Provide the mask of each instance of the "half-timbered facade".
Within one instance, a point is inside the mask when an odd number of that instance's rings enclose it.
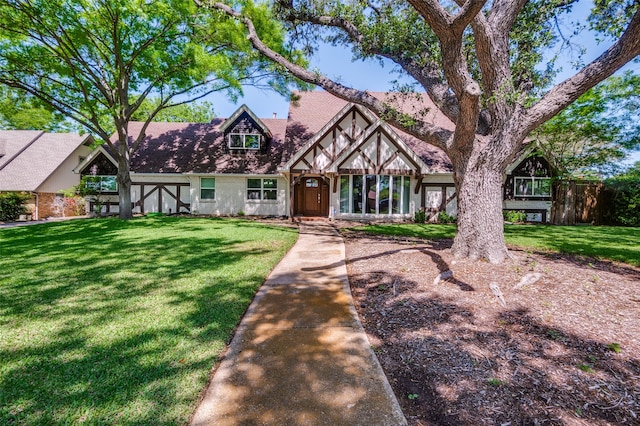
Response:
[[[229,119],[216,119],[206,124],[176,123],[150,123],[145,139],[131,160],[132,200],[135,213],[161,212],[222,215],[309,216],[357,219],[409,219],[421,208],[433,219],[442,210],[455,217],[457,206],[451,164],[444,153],[391,126],[365,108],[339,99],[325,92],[300,92],[290,106],[288,119],[260,119],[246,106],[241,106]],[[79,173],[104,176],[109,200],[103,208],[117,212],[117,188],[113,183],[116,162],[104,146],[96,150],[75,170]],[[439,126],[451,129],[455,126],[424,98],[421,104],[409,103],[405,110],[418,109]],[[141,123],[130,123],[130,135],[139,132]]]

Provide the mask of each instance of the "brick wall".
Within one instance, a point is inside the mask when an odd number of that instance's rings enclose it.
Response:
[[[35,219],[44,219],[48,217],[61,217],[74,216],[76,213],[70,205],[64,203],[64,197],[57,197],[55,193],[38,193],[38,218],[35,217],[35,210],[33,214]]]

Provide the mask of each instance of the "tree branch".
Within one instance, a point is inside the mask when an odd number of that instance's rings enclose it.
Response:
[[[538,126],[551,118],[578,98],[582,94],[614,73],[631,60],[640,55],[640,10],[637,10],[632,18],[627,28],[619,40],[615,43],[600,56],[586,66],[578,73],[552,88],[542,99],[526,111],[522,121],[519,125],[523,137]]]
[[[392,124],[417,137],[439,147],[444,147],[453,132],[423,121],[418,121],[412,126],[407,126],[401,121],[404,117],[401,111],[396,111],[387,104],[365,91],[362,91],[345,86],[315,72],[311,72],[300,66],[289,61],[285,57],[266,46],[259,37],[251,19],[234,10],[227,5],[217,2],[210,2],[208,6],[223,12],[243,23],[248,32],[248,39],[253,47],[274,63],[277,63],[298,79],[321,87],[330,93],[346,101],[357,103],[366,107]],[[199,5],[204,3],[196,0]]]

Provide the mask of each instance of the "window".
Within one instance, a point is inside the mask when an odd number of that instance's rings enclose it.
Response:
[[[247,179],[247,200],[277,200],[277,180],[273,178],[266,178],[264,179]]]
[[[200,198],[203,200],[215,200],[215,178],[201,178],[200,193]]]
[[[118,187],[116,179],[116,176],[87,175],[82,178],[85,180],[87,188],[92,189],[98,192],[118,192]]]
[[[514,193],[516,197],[550,197],[551,179],[544,177],[515,177],[514,182],[515,188]]]
[[[410,178],[403,176],[375,175],[340,176],[340,213],[364,214],[408,214],[410,202]]]
[[[232,149],[249,149],[256,150],[260,149],[261,135],[259,134],[237,134],[233,133],[228,135],[229,141],[229,147]]]

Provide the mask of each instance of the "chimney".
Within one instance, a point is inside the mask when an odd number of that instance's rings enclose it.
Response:
[[[273,112],[273,117],[271,118],[276,119],[277,117],[277,112]]]

